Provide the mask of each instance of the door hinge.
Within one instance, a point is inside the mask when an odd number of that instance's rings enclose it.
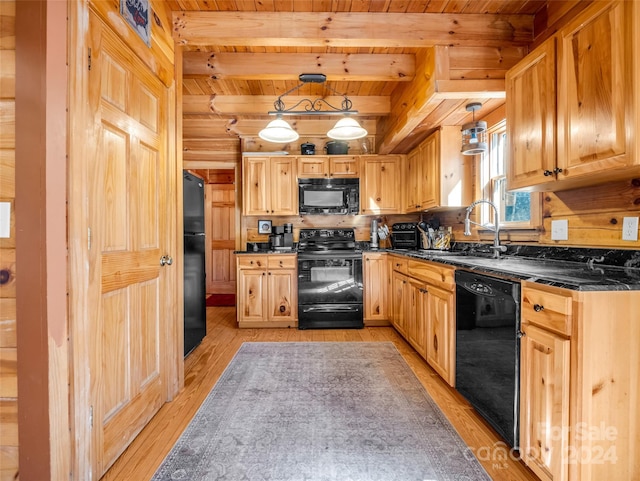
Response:
[[[91,248],[91,229],[89,226],[87,235],[88,249],[90,252]]]
[[[93,406],[91,405],[89,409],[89,423],[91,430],[93,427]]]
[[[92,53],[91,48],[88,48],[88,70],[91,70],[92,58]]]

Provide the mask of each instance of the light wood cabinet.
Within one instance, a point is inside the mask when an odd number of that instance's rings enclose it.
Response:
[[[361,174],[360,179],[360,199],[361,213],[366,215],[377,214],[395,214],[401,212],[402,186],[401,187],[403,155],[368,155],[360,157]]]
[[[394,327],[451,387],[455,382],[455,291],[454,268],[431,262],[390,255],[390,268],[392,272],[392,303],[391,320]]]
[[[424,282],[413,278],[408,278],[408,286],[407,301],[405,317],[405,333],[408,341],[423,358],[427,359],[427,329],[430,317],[429,310],[429,293]]]
[[[427,306],[426,310],[428,318],[426,334],[426,357],[427,361],[449,385],[453,386],[455,382],[455,320],[454,316],[455,302],[455,293],[432,286],[427,286]]]
[[[556,38],[552,37],[538,47],[508,72],[505,79],[506,85],[506,99],[507,133],[510,149],[508,176],[508,189],[517,189],[545,183],[549,181],[549,176],[555,175],[556,163]]]
[[[284,156],[274,156],[272,157],[245,157],[243,161],[243,215],[298,215],[298,195],[295,159]]]
[[[510,143],[509,188],[525,190],[561,190],[604,183],[640,174],[640,143],[636,134],[640,121],[640,97],[635,93],[640,77],[640,32],[637,27],[640,20],[640,3],[624,1],[595,2],[563,27],[553,38],[548,40],[507,73],[506,80],[507,102],[507,121]]]
[[[405,275],[397,271],[392,271],[392,295],[393,299],[392,306],[393,312],[391,321],[393,326],[402,336],[406,338],[406,307],[409,302],[409,292],[408,277]]]
[[[237,320],[240,327],[293,327],[297,325],[297,259],[295,255],[281,254],[274,255],[240,255],[236,257],[237,273]]]
[[[359,160],[357,156],[338,155],[324,156],[297,156],[297,162],[298,178],[357,178],[359,174],[358,164]]]
[[[522,322],[520,412],[520,451],[524,462],[543,480],[599,481],[605,479],[640,479],[640,454],[637,449],[640,440],[639,395],[635,387],[640,381],[640,370],[637,353],[640,330],[637,320],[637,293],[629,291],[573,291],[522,281]]]
[[[389,321],[387,295],[390,285],[387,256],[385,253],[367,252],[363,254],[364,303],[364,320],[365,326],[375,326],[388,325]]]
[[[405,174],[406,184],[404,206],[405,212],[417,212],[436,207],[459,207],[469,205],[472,201],[472,180],[471,157],[466,157],[461,154],[460,147],[461,135],[458,127],[444,126],[434,133],[408,154],[405,166]]]
[[[525,463],[543,480],[568,480],[568,465],[563,462],[563,453],[567,453],[569,420],[570,350],[570,330],[573,306],[571,294],[565,295],[560,291],[539,290],[526,286],[522,292],[522,312],[521,365],[520,388],[521,403],[520,422],[520,452]]]

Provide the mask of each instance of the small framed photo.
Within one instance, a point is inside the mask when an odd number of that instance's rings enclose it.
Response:
[[[270,220],[258,220],[258,233],[261,234],[271,234],[272,230],[272,221]]]

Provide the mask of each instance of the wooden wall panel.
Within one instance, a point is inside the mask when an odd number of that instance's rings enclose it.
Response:
[[[15,46],[15,0],[0,1],[0,202],[11,202],[10,238],[0,238],[0,399],[0,475],[0,480],[13,480],[18,478],[18,455],[17,369],[16,303],[15,292],[15,214],[14,208],[15,192],[15,94],[16,61]]]
[[[553,193],[549,192],[543,194],[543,208],[544,230],[539,241],[544,244],[598,247],[610,247],[627,249],[640,249],[640,241],[622,241],[622,230],[623,216],[640,216],[640,179],[631,179],[627,181],[612,182],[598,186]],[[552,220],[568,219],[569,235],[567,241],[560,241],[552,240],[550,233]]]

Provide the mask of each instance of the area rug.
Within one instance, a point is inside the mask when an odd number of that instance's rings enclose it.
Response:
[[[215,306],[235,306],[235,294],[213,294],[206,298],[206,306],[210,307]]]
[[[299,343],[244,343],[154,476],[152,481],[186,480],[193,481],[449,481],[490,481],[490,478],[440,411],[392,343],[360,343],[303,342]]]

